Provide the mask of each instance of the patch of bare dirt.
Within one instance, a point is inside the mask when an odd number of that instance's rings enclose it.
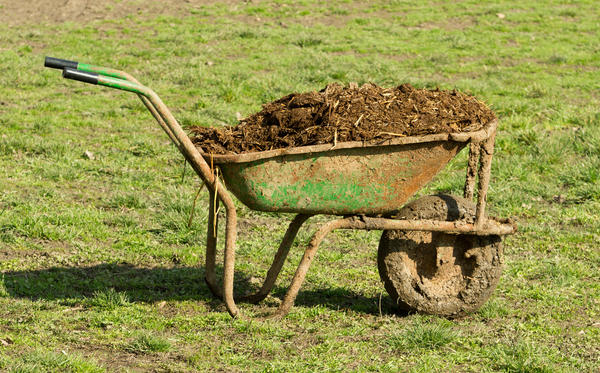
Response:
[[[427,22],[422,23],[415,27],[411,27],[410,29],[421,30],[426,30],[441,29],[450,31],[463,30],[476,26],[478,22],[477,18],[473,17],[465,17],[461,18],[456,17],[452,18],[449,18],[434,22],[433,21]]]
[[[39,250],[31,249],[15,249],[12,244],[0,243],[0,262],[15,260],[19,263],[23,263],[40,268],[45,268],[53,266],[57,264],[72,264],[72,256],[78,253],[77,249],[67,242],[61,241],[39,240],[33,239],[28,241],[33,244],[38,245],[44,248]]]
[[[231,5],[244,3],[243,1],[229,0],[220,1],[214,0],[126,0],[119,1],[105,0],[38,0],[22,1],[0,0],[0,22],[10,25],[45,23],[82,22],[97,20],[118,19],[133,15],[146,15],[150,17],[161,15],[189,15],[191,11],[205,5],[225,3]]]
[[[41,254],[35,250],[14,250],[7,247],[6,248],[2,247],[4,248],[0,248],[0,261],[7,261],[12,260],[18,258],[28,258],[34,256],[38,256]]]
[[[294,93],[264,105],[261,111],[243,120],[235,127],[216,128],[192,127],[192,140],[206,152],[218,154],[244,153],[339,142],[385,140],[397,137],[444,133],[475,131],[495,118],[495,114],[482,102],[472,96],[456,91],[417,89],[406,83],[394,88],[383,88],[371,83],[360,86],[352,83],[347,87],[332,83],[319,92]]]

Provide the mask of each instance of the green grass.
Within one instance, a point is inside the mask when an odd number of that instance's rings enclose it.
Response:
[[[94,292],[93,297],[89,301],[89,306],[94,307],[112,309],[130,304],[129,297],[127,293],[121,292],[117,292],[112,288],[107,289],[109,290],[103,291],[98,291]]]
[[[492,355],[495,362],[494,368],[505,372],[516,373],[548,373],[553,372],[556,370],[549,366],[545,360],[546,359],[540,358],[545,354],[531,344],[517,343],[518,344],[508,346],[504,345],[496,347],[492,352]]]
[[[219,371],[550,372],[597,372],[600,367],[600,214],[600,90],[596,2],[436,2],[384,1],[331,3],[307,0],[194,4],[194,8],[176,7],[161,14],[137,13],[101,20],[0,25],[0,242],[0,371]],[[320,89],[330,82],[373,82],[387,87],[407,82],[417,87],[457,88],[475,95],[493,108],[500,118],[488,205],[494,215],[516,219],[520,232],[504,239],[506,262],[503,276],[490,301],[477,312],[457,320],[397,314],[377,275],[376,255],[379,232],[336,231],[325,240],[289,316],[278,323],[255,318],[274,309],[285,292],[306,243],[322,217],[314,218],[300,233],[273,294],[259,305],[239,304],[251,320],[232,320],[203,283],[208,200],[206,189],[200,193],[191,226],[188,222],[200,181],[173,146],[134,95],[60,79],[60,72],[42,68],[45,54],[127,70],[156,91],[183,125],[223,126],[235,123],[237,112],[246,117],[264,104],[291,92]],[[238,203],[240,221],[235,291],[253,290],[264,276],[290,216],[252,212]],[[440,192],[461,193],[466,155],[462,153],[419,195]]]
[[[77,355],[70,355],[63,351],[58,353],[34,351],[29,353],[22,354],[16,361],[3,366],[3,361],[0,356],[0,368],[6,368],[9,373],[27,373],[50,372],[63,373],[61,372],[78,373],[100,373],[106,371],[88,359],[85,359]]]
[[[162,338],[146,334],[142,334],[136,338],[126,345],[124,349],[129,352],[139,354],[157,352],[164,352],[168,351],[171,347],[170,342]]]
[[[437,349],[446,345],[455,340],[457,336],[456,334],[449,325],[440,323],[425,323],[423,324],[416,324],[411,328],[401,333],[390,336],[388,340],[388,343],[393,350],[406,350],[427,349]]]

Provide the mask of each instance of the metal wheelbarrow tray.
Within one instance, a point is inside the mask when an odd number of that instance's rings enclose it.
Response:
[[[342,215],[357,214],[369,215],[376,214],[388,214],[397,212],[408,199],[434,176],[466,145],[466,141],[452,141],[453,134],[436,134],[434,135],[406,137],[370,143],[350,142],[309,146],[235,155],[204,155],[205,159],[219,165],[227,187],[239,200],[252,209],[260,211]],[[496,125],[491,122],[486,129]],[[463,134],[463,139],[471,134]]]
[[[324,214],[341,216],[322,225],[313,235],[283,300],[274,316],[283,317],[291,308],[320,243],[327,234],[335,229],[352,229],[383,230],[378,252],[379,272],[387,290],[401,309],[453,316],[476,310],[488,298],[498,282],[502,264],[501,236],[514,233],[516,227],[511,221],[488,218],[485,213],[497,121],[489,122],[476,132],[471,132],[402,137],[376,142],[350,142],[309,146],[235,155],[217,155],[205,153],[194,145],[158,96],[127,73],[107,68],[47,57],[44,66],[63,69],[63,77],[136,93],[166,133],[210,190],[206,249],[205,280],[212,293],[223,299],[231,316],[241,315],[235,300],[258,302],[270,294],[298,230],[307,219],[316,214]],[[257,293],[234,299],[233,286],[237,224],[237,212],[230,191],[249,208],[260,211],[297,213],[288,227],[261,288]],[[462,149],[469,144],[469,150],[463,198],[444,195],[424,197],[403,207],[407,200],[428,182]],[[217,211],[219,203],[225,204],[226,226],[222,287],[217,285],[216,275]]]

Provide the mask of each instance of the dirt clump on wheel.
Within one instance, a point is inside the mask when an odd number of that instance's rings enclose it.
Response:
[[[417,89],[406,83],[394,88],[383,88],[371,83],[360,86],[351,82],[347,87],[334,83],[317,92],[294,93],[264,105],[261,111],[241,120],[237,126],[218,128],[192,127],[191,137],[194,143],[208,153],[220,154],[245,153],[311,145],[352,141],[370,142],[406,136],[474,131],[496,118],[492,110],[474,97],[455,90]]]
[[[378,251],[378,265],[380,276],[394,303],[402,310],[410,312],[421,312],[443,316],[457,317],[476,310],[489,298],[499,282],[503,265],[502,237],[495,235],[480,236],[465,234],[450,234],[443,232],[421,231],[383,231]],[[423,197],[406,205],[395,218],[413,220],[430,219],[434,220],[475,222],[476,205],[464,198],[441,194]]]

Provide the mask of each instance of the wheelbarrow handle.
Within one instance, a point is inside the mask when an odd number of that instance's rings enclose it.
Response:
[[[117,89],[136,93],[147,97],[153,93],[152,91],[142,85],[127,80],[104,75],[92,72],[88,72],[69,68],[64,68],[62,74],[64,78],[83,82],[91,84],[104,86]]]
[[[69,68],[84,72],[92,73],[108,77],[116,78],[137,84],[141,83],[131,75],[123,71],[110,68],[61,59],[50,57],[46,57],[44,66],[48,67],[62,69]],[[160,114],[150,101],[143,95],[138,93],[139,97],[149,111],[177,147],[180,147],[180,143]],[[73,74],[69,72],[67,75],[73,76]]]
[[[44,66],[46,67],[58,69],[62,69],[66,68],[77,69],[79,64],[78,62],[74,61],[56,58],[47,56],[45,59]]]
[[[235,208],[233,201],[228,193],[214,174],[212,169],[203,158],[201,153],[192,142],[167,107],[153,90],[147,87],[134,81],[123,79],[108,75],[102,74],[102,72],[90,72],[81,70],[82,64],[78,63],[79,70],[67,67],[63,68],[63,77],[65,78],[131,92],[138,94],[149,107],[153,109],[153,116],[156,112],[156,117],[160,124],[165,126],[165,129],[176,145],[192,166],[207,185],[215,190],[225,205],[230,215],[235,215]],[[128,74],[115,70],[98,67],[94,67],[107,71],[111,71],[128,77]]]
[[[89,64],[69,60],[46,56],[45,59],[44,66],[46,67],[64,70],[66,68],[92,73],[105,76],[117,78],[130,81],[139,84],[137,80],[130,75],[122,71],[110,68]]]
[[[86,72],[67,67],[65,67],[62,74],[63,78],[70,79],[83,82],[97,85],[99,82],[99,75],[95,73]]]
[[[211,168],[176,120],[170,111],[154,91],[140,84],[128,74],[117,70],[82,64],[70,61],[51,58],[47,58],[45,66],[63,69],[63,76],[67,78],[127,91],[133,92],[139,95],[148,108],[201,178],[213,193],[217,194],[226,207],[226,234],[224,255],[223,296],[229,313],[234,317],[239,314],[233,295],[235,252],[235,244],[237,233],[237,213],[233,200]],[[71,66],[66,66],[67,62]]]

